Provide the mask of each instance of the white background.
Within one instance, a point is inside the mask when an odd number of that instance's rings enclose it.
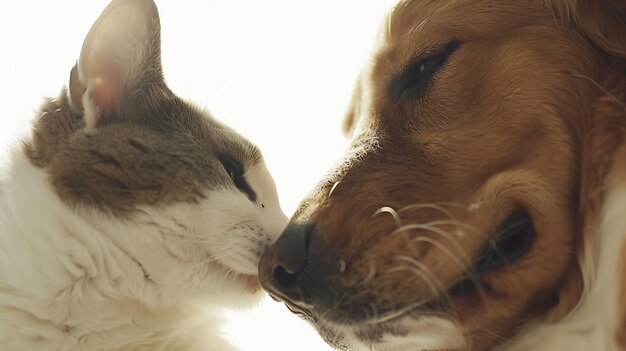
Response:
[[[356,76],[368,57],[380,22],[393,0],[161,0],[157,0],[162,20],[163,62],[166,79],[173,91],[212,112],[214,116],[232,126],[260,146],[277,183],[283,209],[290,216],[299,201],[340,156],[346,146],[341,130],[341,123]],[[32,0],[18,1],[0,0],[0,163],[6,158],[7,149],[19,139],[19,132],[27,133],[29,122],[44,96],[56,96],[69,79],[69,72],[79,54],[82,40],[109,0]],[[329,349],[309,326],[287,311],[282,305],[267,299],[252,311],[229,311],[224,331],[227,337],[243,351],[269,350],[274,351],[321,351]]]

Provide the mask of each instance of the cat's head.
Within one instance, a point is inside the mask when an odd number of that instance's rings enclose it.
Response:
[[[160,54],[160,20],[153,0],[113,0],[94,24],[85,40],[76,66],[71,70],[69,86],[58,99],[47,101],[35,123],[33,137],[26,145],[26,151],[33,164],[44,171],[53,189],[64,204],[101,232],[131,261],[144,271],[148,294],[186,298],[191,294],[239,304],[252,295],[259,296],[257,265],[261,254],[275,239],[288,221],[280,207],[274,182],[265,166],[261,153],[253,144],[207,114],[174,95],[166,85],[162,73]]]

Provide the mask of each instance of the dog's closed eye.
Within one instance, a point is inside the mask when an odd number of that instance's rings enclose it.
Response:
[[[392,98],[396,101],[400,101],[422,96],[424,95],[432,79],[437,72],[447,61],[451,54],[455,52],[460,45],[459,41],[453,41],[444,46],[441,50],[434,52],[436,53],[425,58],[421,58],[408,65],[401,74],[392,81],[389,87],[389,92]]]

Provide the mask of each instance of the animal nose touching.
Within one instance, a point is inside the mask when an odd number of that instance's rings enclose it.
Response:
[[[277,241],[264,255],[261,262],[259,274],[263,282],[263,287],[275,298],[281,299],[295,304],[303,302],[303,297],[299,286],[302,278],[300,274],[307,261],[309,243],[314,230],[313,225],[303,224],[291,224],[285,230],[282,235]]]
[[[288,225],[281,236],[263,255],[259,267],[259,276],[262,286],[274,300],[283,302],[290,311],[310,321],[318,321],[322,318],[339,323],[343,323],[360,318],[361,314],[355,310],[356,302],[351,297],[346,300],[339,299],[338,291],[351,291],[345,282],[341,282],[342,274],[346,267],[338,266],[337,262],[342,262],[328,245],[324,241],[314,224],[297,222]]]

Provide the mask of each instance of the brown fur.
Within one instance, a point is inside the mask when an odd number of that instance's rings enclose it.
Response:
[[[144,36],[140,30],[121,32],[112,31],[101,21],[116,21],[122,1],[110,5],[88,34],[83,46],[77,65],[71,70],[68,88],[63,90],[58,98],[44,103],[34,124],[32,140],[26,142],[25,149],[33,164],[45,169],[55,190],[64,201],[72,206],[87,205],[118,216],[130,216],[141,206],[167,205],[179,202],[195,202],[203,198],[207,191],[235,186],[223,164],[226,160],[239,164],[243,170],[258,163],[262,157],[259,150],[250,142],[206,113],[177,97],[167,86],[164,80],[161,59],[160,23],[158,12],[153,3],[134,19],[149,29]],[[89,93],[90,109],[83,105],[87,82],[91,82]],[[137,46],[136,51],[124,51],[131,45]],[[239,188],[246,188],[248,184],[239,184]]]
[[[256,147],[230,129],[176,96],[166,87],[157,68],[147,72],[156,72],[145,82],[129,88],[126,92],[128,97],[119,105],[106,112],[99,118],[96,130],[89,132],[84,130],[85,123],[82,111],[73,111],[67,94],[64,90],[57,99],[46,101],[34,126],[33,139],[25,144],[25,148],[33,163],[46,169],[58,194],[69,204],[95,206],[102,210],[121,216],[129,216],[141,205],[165,205],[180,202],[194,202],[204,198],[204,191],[231,186],[232,181],[221,164],[223,158],[235,159],[245,167],[255,165],[262,156]],[[82,107],[81,99],[76,99],[73,106]],[[160,66],[160,61],[153,59],[151,64]]]
[[[558,318],[569,312],[579,299],[582,285],[581,261],[583,248],[590,244],[597,215],[604,198],[603,187],[614,154],[623,140],[626,117],[626,5],[620,1],[514,0],[434,1],[418,0],[401,2],[390,15],[370,67],[361,76],[344,129],[353,135],[352,149],[342,164],[328,175],[296,213],[292,221],[314,223],[316,230],[311,240],[301,288],[314,316],[337,323],[355,324],[419,302],[443,299],[446,294],[429,286],[428,281],[437,280],[444,290],[454,286],[505,219],[518,208],[528,211],[538,234],[530,251],[518,261],[478,277],[485,296],[476,291],[450,296],[453,307],[446,310],[465,332],[473,350],[484,350],[513,336],[526,322],[535,318]],[[388,86],[411,62],[453,39],[463,43],[435,77],[424,96],[398,102],[388,95]],[[450,241],[427,228],[397,229],[405,224],[426,224],[451,218],[465,225],[437,225],[448,233],[464,232]],[[415,260],[432,272],[416,274]],[[338,273],[335,262],[342,262],[346,269]],[[430,204],[438,207],[419,207],[415,204]]]
[[[141,205],[172,204],[176,202],[194,202],[203,198],[203,191],[229,186],[232,182],[224,170],[220,161],[221,157],[231,157],[247,165],[255,164],[260,156],[257,149],[234,132],[178,98],[163,86],[152,92],[150,104],[136,103],[124,113],[136,116],[136,120],[104,122],[92,133],[83,131],[84,123],[81,115],[73,115],[65,92],[57,99],[44,104],[39,118],[35,123],[33,139],[25,145],[28,154],[35,164],[46,169],[59,195],[71,205],[82,204],[95,207],[120,216],[129,216]]]

